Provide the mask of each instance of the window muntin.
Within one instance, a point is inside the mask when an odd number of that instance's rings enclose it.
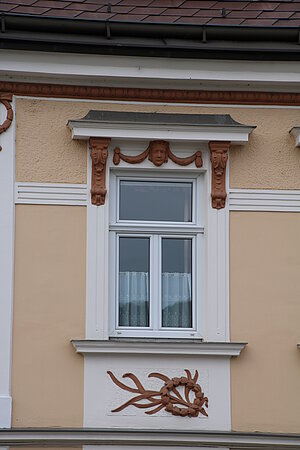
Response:
[[[162,181],[155,180],[148,181],[134,180],[120,180],[119,191],[119,220],[149,221],[186,222],[192,222],[192,182],[186,182]]]
[[[203,174],[183,173],[162,173],[157,176],[152,176],[139,170],[139,177],[132,173],[119,170],[112,173],[111,180],[111,195],[112,201],[110,217],[110,236],[112,261],[111,266],[111,272],[116,274],[114,283],[111,279],[111,303],[110,307],[112,315],[111,336],[162,337],[201,337],[200,328],[202,321],[199,304],[202,300],[202,272],[198,272],[202,266],[203,251],[202,240],[204,228],[201,222],[203,203]],[[156,186],[166,183],[176,183],[176,187],[181,184],[190,188],[191,214],[192,222],[180,222],[148,220],[119,220],[120,202],[125,200],[120,198],[120,186],[133,181],[157,183]],[[149,319],[148,326],[144,326],[147,322],[143,319],[121,319],[119,300],[120,291],[119,282],[119,240],[125,237],[136,238],[140,237],[149,239],[149,253],[150,267],[148,275],[149,310]],[[166,277],[186,278],[180,286],[187,285],[183,294],[177,293],[178,306],[176,314],[185,315],[180,318],[170,317],[170,311],[171,305],[167,306],[167,301],[171,302],[170,294],[166,294]],[[168,267],[170,261],[168,243],[169,247],[176,244],[186,246],[186,250],[181,250],[181,255],[186,255],[184,261],[176,267]],[[144,278],[145,282],[145,275],[136,275]],[[163,276],[163,264],[165,272]]]

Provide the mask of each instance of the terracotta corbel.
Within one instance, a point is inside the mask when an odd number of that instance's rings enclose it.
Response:
[[[212,207],[216,209],[221,209],[225,207],[225,203],[227,195],[226,192],[226,166],[228,158],[228,151],[230,146],[230,142],[226,141],[209,141],[210,154],[210,158],[212,166],[212,188],[211,192],[212,202]]]
[[[91,204],[99,206],[104,204],[107,191],[106,186],[106,166],[108,154],[108,147],[110,143],[111,139],[109,138],[90,138],[89,142],[90,146],[90,153],[92,161],[92,168],[91,191]]]
[[[7,112],[5,121],[1,124],[0,125],[0,134],[6,131],[10,126],[13,120],[13,111],[11,105],[12,98],[12,94],[0,94],[0,103],[5,107]],[[2,149],[1,144],[0,146],[0,152]]]

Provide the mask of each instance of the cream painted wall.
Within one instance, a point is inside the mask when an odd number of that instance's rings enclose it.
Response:
[[[299,236],[300,224],[300,214],[292,213],[230,212],[230,304],[231,340],[236,341],[247,341],[248,346],[237,359],[233,358],[231,364],[232,414],[232,429],[238,431],[300,432],[300,351],[295,345],[300,342],[300,242]]]
[[[13,407],[13,427],[81,427],[83,423],[83,357],[76,354],[69,339],[85,337],[85,283],[86,211],[85,207],[40,206],[17,205],[16,211],[15,284],[13,338],[12,385]]]
[[[81,118],[91,109],[104,109],[130,111],[138,111],[192,113],[229,113],[236,120],[243,123],[257,126],[250,138],[249,144],[232,148],[230,154],[230,183],[232,188],[275,189],[300,189],[300,150],[295,147],[294,140],[289,134],[289,130],[295,125],[300,125],[300,109],[244,108],[235,108],[222,106],[218,108],[191,106],[117,104],[96,102],[46,100],[18,98],[16,102],[16,181],[51,182],[84,183],[86,179],[86,142],[72,141],[71,133],[66,124],[69,119]]]

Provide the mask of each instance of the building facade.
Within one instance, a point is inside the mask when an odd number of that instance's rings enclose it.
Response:
[[[151,20],[143,22],[132,8],[128,18],[62,18],[55,9],[32,2],[26,6],[18,6],[3,14],[0,57],[0,227],[0,295],[0,446],[11,448],[20,445],[95,448],[218,448],[299,448],[300,440],[299,266],[300,186],[300,129],[299,56],[292,14],[289,23],[260,24],[224,23],[239,6],[247,22],[247,12],[261,7],[259,14],[296,11],[298,4],[290,2],[227,2],[179,2],[173,5],[181,19],[195,7],[194,20],[209,11],[220,16],[220,24],[199,24],[202,38],[196,43],[196,28],[190,18],[182,28],[161,19],[153,37],[147,34]],[[108,14],[126,14],[116,3]],[[173,16],[172,8],[162,4],[162,15]],[[96,26],[101,30],[98,42],[93,33]],[[148,15],[160,7],[148,4]],[[273,44],[273,31],[281,37]],[[46,8],[46,17],[35,8]],[[62,5],[72,11],[80,6]],[[93,31],[82,33],[87,24]],[[166,39],[165,47],[157,41]]]

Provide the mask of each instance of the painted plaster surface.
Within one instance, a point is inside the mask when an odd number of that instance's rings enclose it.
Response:
[[[246,124],[258,126],[251,135],[249,144],[230,149],[230,183],[232,188],[273,189],[300,189],[300,150],[295,147],[294,140],[289,134],[289,130],[300,123],[300,109],[251,108],[196,106],[149,105],[122,104],[78,101],[26,99],[20,97],[17,101],[16,162],[16,181],[51,182],[86,183],[86,142],[72,141],[70,130],[66,127],[67,120],[82,118],[90,109],[107,110],[185,113],[230,113],[235,120]]]
[[[237,431],[300,432],[300,351],[296,346],[300,341],[300,277],[300,242],[299,238],[300,214],[289,213],[231,212],[230,217],[230,304],[231,340],[236,341],[247,341],[248,345],[238,358],[231,359],[232,429]]]
[[[82,106],[78,103],[65,103],[46,101],[17,99],[16,106],[16,181],[82,183],[86,183],[86,160],[87,146],[86,141],[72,141],[70,131],[65,124],[73,114],[81,116],[87,111],[87,107]]]
[[[70,339],[76,337],[85,338],[85,284],[86,208],[80,207],[17,205],[16,211],[15,293],[14,304],[12,380],[13,412],[13,427],[81,427],[83,422],[83,357],[75,354]]]
[[[230,400],[229,395],[230,373],[230,363],[228,358],[211,358],[207,357],[197,358],[186,355],[129,355],[115,354],[105,355],[85,355],[85,421],[84,426],[88,428],[131,428],[157,430],[161,429],[170,430],[230,430]],[[175,416],[165,411],[160,411],[152,415],[146,414],[147,409],[136,408],[131,405],[119,412],[111,412],[118,407],[131,399],[135,395],[125,390],[120,389],[112,380],[107,373],[108,369],[127,386],[134,387],[133,381],[121,376],[129,372],[134,373],[146,389],[160,391],[164,383],[156,378],[147,376],[153,372],[166,374],[169,378],[185,376],[184,368],[188,368],[193,376],[198,369],[199,377],[198,381],[208,399],[207,416],[201,415],[194,417],[185,417]],[[179,387],[178,391],[184,396],[183,388]],[[195,398],[191,392],[190,399]],[[143,404],[148,404],[144,399]]]

